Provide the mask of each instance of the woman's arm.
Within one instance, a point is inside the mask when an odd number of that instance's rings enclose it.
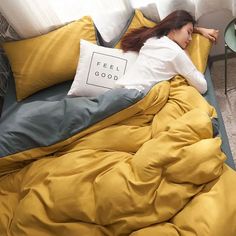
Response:
[[[214,29],[210,29],[201,27],[194,27],[194,28],[193,32],[195,33],[199,33],[205,37],[209,39],[213,42],[216,43],[217,41],[218,36],[219,34],[219,30]]]
[[[176,56],[174,60],[172,60],[173,67],[174,67],[177,73],[181,75],[187,80],[188,84],[194,87],[202,94],[204,94],[207,90],[207,83],[205,79],[203,74],[199,71],[197,69],[191,60],[187,52],[185,51],[182,52],[184,53],[181,52]]]

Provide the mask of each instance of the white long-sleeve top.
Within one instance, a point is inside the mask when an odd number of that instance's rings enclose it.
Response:
[[[144,44],[140,51],[137,59],[130,69],[125,73],[125,75],[116,82],[116,87],[124,87],[126,88],[142,90],[148,87],[152,86],[158,82],[168,80],[179,74],[185,78],[191,86],[195,87],[199,92],[203,94],[207,91],[207,83],[205,79],[203,74],[197,70],[195,66],[189,57],[181,47],[176,43],[170,39],[166,36],[159,38],[154,37],[148,39]]]

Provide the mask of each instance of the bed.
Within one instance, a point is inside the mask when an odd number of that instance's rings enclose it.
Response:
[[[233,187],[236,183],[236,173],[222,117],[215,96],[208,68],[206,69],[207,55],[200,54],[210,49],[210,43],[196,34],[196,40],[189,50],[197,66],[204,71],[208,84],[208,91],[203,97],[180,76],[177,76],[170,81],[159,83],[144,91],[121,89],[112,89],[92,97],[66,95],[72,84],[71,79],[42,88],[42,84],[35,86],[37,91],[32,94],[29,88],[21,94],[15,92],[19,87],[10,71],[8,90],[5,98],[0,125],[1,134],[0,139],[0,235],[128,235],[134,236],[149,235],[195,235],[234,236],[236,232],[236,206],[234,198],[236,191]],[[128,25],[136,28],[138,23],[150,24],[137,10]],[[13,63],[15,58],[8,54],[9,61]],[[119,47],[118,41],[111,46]],[[14,73],[17,68],[11,64]],[[200,49],[195,46],[204,44]]]

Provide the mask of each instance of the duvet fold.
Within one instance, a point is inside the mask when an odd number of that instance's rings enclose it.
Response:
[[[236,236],[236,205],[234,199],[236,192],[236,173],[224,163],[226,158],[221,149],[221,138],[213,132],[213,120],[216,116],[215,109],[192,87],[187,85],[183,79],[177,76],[171,81],[157,84],[148,91],[139,92],[135,90],[118,89],[109,92],[97,98],[67,98],[60,102],[42,104],[40,108],[27,113],[23,112],[30,107],[23,107],[10,117],[11,127],[5,119],[0,125],[2,127],[0,169],[0,235],[15,236],[37,235],[42,236],[56,235],[127,236],[159,235],[206,236]],[[20,115],[17,121],[14,116]],[[14,126],[19,128],[14,132]]]

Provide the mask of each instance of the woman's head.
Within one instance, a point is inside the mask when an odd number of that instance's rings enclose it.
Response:
[[[167,16],[155,26],[152,28],[143,27],[139,29],[133,31],[123,38],[121,46],[124,51],[129,51],[127,50],[135,51],[139,51],[142,46],[147,39],[155,36],[159,38],[165,35],[169,37],[173,40],[177,42],[182,48],[185,48],[187,43],[188,39],[184,39],[186,35],[186,33],[191,35],[195,22],[194,18],[187,12],[183,10],[176,10]],[[185,43],[182,42],[185,41]]]
[[[172,29],[167,35],[170,39],[177,43],[181,48],[185,49],[188,45],[191,40],[192,40],[193,24],[191,23],[187,23],[187,24],[183,26],[179,29]]]
[[[163,23],[163,28],[166,28],[166,31],[164,35],[167,35],[168,37],[177,43],[178,45],[184,49],[188,45],[192,38],[191,36],[193,31],[193,29],[195,22],[194,18],[187,12],[182,10],[178,10],[173,12],[164,19],[163,18],[162,25]],[[163,35],[159,35],[162,36],[164,36]]]

